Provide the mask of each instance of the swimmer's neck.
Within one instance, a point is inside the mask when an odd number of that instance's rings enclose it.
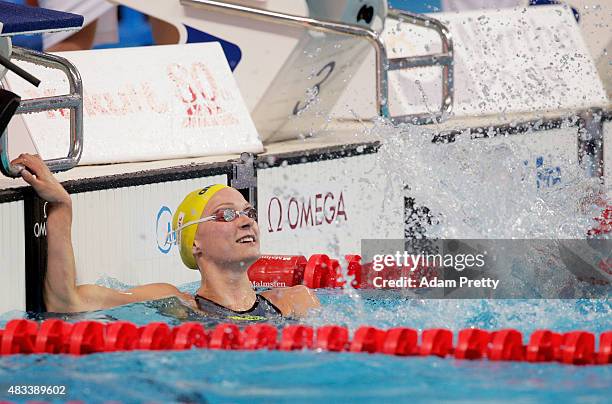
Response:
[[[250,282],[246,269],[234,270],[226,268],[221,268],[213,263],[203,261],[200,272],[202,277],[200,288],[198,289],[197,294],[216,303],[232,310],[239,311],[249,310],[253,305],[256,299],[256,295]]]

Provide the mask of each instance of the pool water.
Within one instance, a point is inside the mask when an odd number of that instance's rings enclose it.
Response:
[[[612,394],[612,366],[570,366],[553,363],[540,364],[480,361],[462,361],[432,357],[396,357],[385,355],[305,351],[295,352],[190,350],[158,352],[138,351],[90,355],[79,357],[64,355],[16,355],[0,357],[0,399],[21,402],[37,399],[60,402],[78,399],[93,403],[110,401],[133,402],[272,402],[360,402],[388,400],[418,402],[436,400],[466,402],[490,401],[551,402],[605,402]],[[443,327],[456,331],[471,326],[488,329],[515,328],[523,332],[525,337],[540,327],[562,332],[577,329],[599,333],[612,328],[612,303],[608,300],[426,300],[410,299],[395,292],[379,293],[368,291],[346,293],[338,290],[318,291],[323,308],[302,321],[309,325],[337,324],[349,327],[351,331],[364,324],[385,328],[405,326],[421,329]],[[97,319],[102,321],[125,320],[140,324],[161,320],[174,325],[181,323],[174,313],[187,320],[196,318],[185,316],[178,299],[166,299],[155,303],[138,303],[103,311],[65,318],[69,320]],[[22,397],[6,394],[7,387],[12,384],[33,385],[65,385],[66,396]],[[2,317],[1,326],[10,318],[27,317],[26,313],[11,312]],[[186,291],[195,291],[197,284],[188,284],[181,288]]]
[[[578,367],[555,364],[535,365],[524,363],[498,363],[483,361],[457,361],[450,359],[409,357],[405,358],[381,355],[317,352],[253,352],[200,350],[173,352],[134,352],[90,355],[81,357],[40,356],[10,357],[1,359],[1,374],[6,383],[65,385],[68,393],[62,400],[79,399],[92,403],[114,400],[126,403],[147,402],[194,402],[336,402],[383,401],[420,402],[436,400],[466,402],[491,401],[506,402],[604,402],[611,394],[612,370],[608,367]],[[2,399],[18,400],[3,394]]]

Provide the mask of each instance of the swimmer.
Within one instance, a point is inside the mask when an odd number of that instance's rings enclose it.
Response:
[[[256,212],[236,189],[222,185],[216,185],[191,192],[179,206],[173,220],[173,225],[183,262],[187,267],[200,271],[202,283],[194,297],[184,293],[171,284],[163,283],[142,285],[123,292],[96,285],[76,285],[76,267],[71,239],[72,205],[70,196],[49,170],[45,163],[36,155],[23,154],[11,162],[26,167],[21,172],[22,178],[33,187],[39,197],[48,202],[47,209],[47,271],[44,283],[44,299],[48,312],[78,312],[105,309],[125,304],[176,296],[194,308],[209,314],[234,319],[254,320],[282,316],[296,317],[305,316],[310,309],[319,307],[319,301],[313,292],[304,285],[269,290],[256,294],[248,278],[247,270],[260,256],[259,230],[256,218]]]

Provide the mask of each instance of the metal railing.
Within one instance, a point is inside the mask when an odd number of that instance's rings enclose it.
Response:
[[[378,35],[371,29],[358,25],[327,21],[292,15],[239,5],[210,0],[180,0],[182,5],[202,8],[237,15],[244,15],[255,19],[274,22],[276,23],[301,27],[323,32],[352,36],[366,40],[372,45],[375,51],[376,63],[376,98],[377,112],[380,116],[389,117],[389,111],[387,106],[388,94],[387,72],[386,68],[387,62],[386,50]]]
[[[415,68],[441,66],[442,68],[442,99],[440,111],[434,112],[396,116],[390,117],[393,121],[401,123],[424,124],[439,122],[447,118],[452,111],[454,95],[453,84],[454,73],[453,70],[453,44],[451,35],[447,27],[439,21],[433,18],[423,15],[415,14],[395,9],[389,9],[388,15],[399,20],[402,23],[407,23],[433,30],[440,36],[442,47],[442,52],[440,53],[408,57],[394,58],[389,59],[388,64],[388,70],[391,71]]]
[[[59,109],[70,109],[70,145],[67,157],[44,160],[52,172],[66,171],[76,166],[81,158],[83,147],[83,92],[80,74],[74,65],[66,59],[58,56],[14,46],[11,58],[22,61],[27,62],[62,71],[67,77],[70,90],[69,94],[23,100],[15,114],[23,114],[41,112]],[[10,164],[10,159],[8,155],[8,133],[5,133],[2,137],[1,151],[2,150],[0,170],[5,176],[18,177],[20,170]]]
[[[425,124],[442,120],[452,111],[453,99],[453,45],[449,30],[439,21],[430,17],[406,12],[400,10],[390,9],[388,14],[409,24],[413,24],[434,30],[439,34],[442,42],[442,52],[438,54],[388,59],[385,47],[377,33],[370,29],[359,25],[322,20],[292,15],[239,5],[210,0],[179,0],[182,5],[202,8],[235,15],[243,15],[251,18],[310,29],[330,33],[347,35],[366,40],[371,44],[375,51],[376,66],[375,70],[376,96],[376,105],[378,115],[400,123],[407,122],[415,124]],[[443,67],[442,102],[441,111],[391,117],[389,112],[388,101],[388,71],[408,69],[418,67],[428,67],[439,66]]]

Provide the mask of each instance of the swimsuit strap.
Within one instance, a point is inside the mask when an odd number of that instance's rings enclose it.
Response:
[[[258,301],[262,301],[266,303],[268,305],[280,316],[282,316],[282,314],[281,310],[268,299],[262,295],[260,294],[256,294],[257,298]]]
[[[230,309],[211,300],[197,294],[194,295],[198,308],[204,311],[208,311],[205,306],[212,306],[212,309],[219,314],[234,315],[245,315],[252,314],[257,316],[270,317],[282,316],[281,310],[266,298],[260,294],[256,294],[256,300],[250,309],[242,311],[238,311]]]

